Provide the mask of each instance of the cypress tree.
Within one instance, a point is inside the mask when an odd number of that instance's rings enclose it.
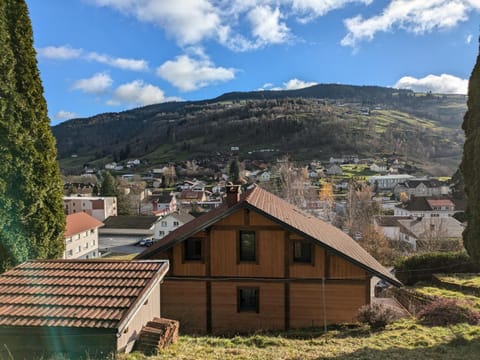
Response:
[[[63,211],[62,186],[56,155],[55,143],[47,113],[47,107],[37,66],[32,30],[27,7],[24,0],[2,0],[0,4],[0,182],[0,272],[29,258],[38,259],[56,258],[61,256],[64,250],[65,215]]]
[[[467,109],[462,126],[466,137],[462,161],[460,168],[464,178],[465,194],[467,198],[468,202],[466,214],[467,216],[467,226],[463,234],[464,245],[469,255],[475,263],[480,263],[480,54],[477,59],[469,80]]]

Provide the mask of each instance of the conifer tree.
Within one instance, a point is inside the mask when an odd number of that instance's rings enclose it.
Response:
[[[47,114],[47,107],[39,74],[33,44],[33,35],[27,7],[24,0],[2,0],[0,4],[0,190],[0,272],[27,259],[43,259],[60,257],[64,250],[65,215],[63,211],[62,186],[56,155],[55,143]]]
[[[463,158],[460,168],[464,178],[465,192],[468,202],[466,216],[467,214],[467,226],[463,234],[464,245],[468,253],[474,262],[480,263],[480,56],[479,54],[469,80],[467,109],[462,126],[465,132],[466,140],[464,146]]]

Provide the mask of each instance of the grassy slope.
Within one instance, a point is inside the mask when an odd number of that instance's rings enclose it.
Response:
[[[416,324],[412,318],[396,322],[383,331],[375,333],[371,333],[364,327],[330,330],[326,335],[318,330],[285,333],[281,335],[255,335],[247,337],[220,338],[214,337],[199,337],[181,336],[178,343],[170,347],[157,356],[147,357],[138,353],[133,353],[122,358],[127,360],[140,359],[158,360],[163,359],[319,359],[387,359],[391,360],[420,359],[475,359],[480,358],[480,326],[457,325],[446,328],[440,327],[427,327]]]

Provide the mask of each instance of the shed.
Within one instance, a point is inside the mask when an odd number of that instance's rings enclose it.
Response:
[[[156,317],[160,317],[160,283],[170,267],[167,261],[75,260],[39,260],[26,262],[0,275],[0,354],[0,358],[31,358],[35,356],[49,358],[53,355],[64,354],[68,357],[105,358],[119,352],[129,352],[144,325]]]

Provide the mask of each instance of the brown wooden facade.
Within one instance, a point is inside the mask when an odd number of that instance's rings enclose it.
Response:
[[[163,284],[161,304],[162,316],[179,320],[183,332],[199,332],[228,333],[295,328],[354,321],[358,308],[370,302],[370,283],[371,273],[365,269],[323,247],[321,243],[298,233],[260,212],[250,208],[241,208],[192,235],[186,240],[174,243],[163,251],[152,254],[150,258],[170,259],[170,269]],[[240,237],[242,232],[252,234],[255,240],[255,260],[241,261]],[[188,260],[187,242],[192,239],[202,244],[196,248],[198,259]],[[302,249],[307,257],[298,257],[297,249]]]

